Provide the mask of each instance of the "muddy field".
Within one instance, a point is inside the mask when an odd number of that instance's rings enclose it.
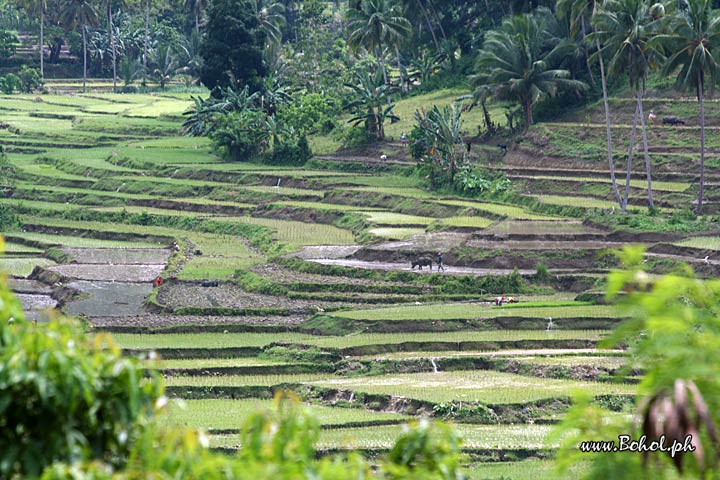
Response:
[[[130,282],[152,282],[163,270],[165,266],[162,264],[140,265],[122,265],[100,264],[67,264],[50,267],[49,270],[70,278],[82,280],[101,281]]]
[[[141,315],[145,312],[144,304],[152,289],[152,284],[148,282],[140,283],[97,281],[79,281],[68,282],[67,287],[74,289],[84,294],[82,298],[72,301],[65,306],[65,311],[71,315],[83,315],[90,318],[98,316],[105,316],[120,317],[136,315]]]

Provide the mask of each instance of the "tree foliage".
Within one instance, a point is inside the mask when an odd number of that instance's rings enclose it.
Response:
[[[200,48],[204,63],[201,69],[201,82],[211,90],[230,87],[240,90],[247,85],[253,92],[261,89],[262,79],[267,73],[261,57],[266,35],[253,11],[252,5],[246,0],[215,0],[207,11],[207,29]]]
[[[9,294],[4,279],[0,280],[0,475],[11,478],[16,475],[34,477],[54,462],[71,462],[95,459],[118,465],[123,463],[136,430],[153,410],[162,391],[160,381],[155,374],[143,380],[143,369],[139,360],[122,356],[120,349],[105,335],[87,338],[76,321],[57,319],[42,327],[37,327],[25,319],[17,303]]]
[[[501,29],[491,31],[487,35],[478,59],[478,70],[485,73],[488,84],[493,87],[497,98],[517,102],[523,109],[526,127],[533,124],[533,106],[545,95],[555,96],[559,88],[583,90],[587,87],[582,81],[569,79],[570,71],[557,67],[568,51],[568,44],[551,35],[547,23],[553,21],[553,17],[541,11],[535,13],[512,17],[505,20]]]
[[[630,345],[629,368],[641,368],[646,370],[637,390],[643,400],[638,406],[638,417],[643,420],[639,425],[624,417],[610,416],[607,411],[583,401],[567,415],[560,432],[573,432],[564,439],[559,466],[564,467],[581,459],[592,462],[586,478],[664,478],[672,470],[684,474],[683,478],[715,478],[718,472],[717,456],[720,450],[717,426],[720,421],[720,365],[715,359],[720,343],[720,280],[698,280],[688,266],[658,279],[645,273],[643,260],[644,248],[626,247],[621,256],[626,269],[613,271],[607,278],[607,296],[609,300],[619,300],[622,307],[631,315],[631,319],[624,322],[602,346],[611,347],[620,343]],[[649,461],[642,459],[648,455],[611,454],[586,456],[577,449],[579,440],[617,440],[618,434],[628,434],[634,439],[647,434],[647,444],[665,434],[667,447],[675,440],[683,441],[690,434],[696,451],[670,457],[666,452],[651,453]]]

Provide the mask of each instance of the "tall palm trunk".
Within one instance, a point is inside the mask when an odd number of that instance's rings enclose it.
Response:
[[[399,49],[396,43],[395,47],[397,62],[400,79],[401,91],[404,92],[406,91],[404,77],[403,78],[401,59]]]
[[[643,86],[638,91],[638,100],[639,112],[642,130],[642,134],[645,164],[647,183],[648,204],[649,208],[654,208],[651,173],[651,168],[648,149],[647,134],[646,124],[643,109]]]
[[[44,56],[43,52],[44,40],[44,20],[45,18],[44,5],[41,5],[40,18],[40,37],[39,42],[40,64],[40,73],[41,81],[44,81]]]
[[[147,67],[148,46],[149,42],[149,28],[150,6],[150,0],[146,0],[145,30],[143,52],[143,78],[142,83],[144,87],[146,85]]]
[[[621,203],[622,212],[626,211],[629,199],[629,194],[632,170],[632,164],[635,142],[639,112],[639,105],[636,101],[636,106],[631,133],[630,143],[629,147],[627,163],[627,169],[624,195],[624,199]]]
[[[533,123],[533,119],[532,102],[531,98],[527,97],[529,98],[524,98],[522,102],[525,115],[525,130],[526,132]]]
[[[376,48],[375,51],[376,58],[380,59],[381,69],[382,69],[384,85],[388,85],[387,71],[386,66],[384,55],[383,56],[380,48]],[[388,98],[388,102],[390,101]]]
[[[594,87],[596,83],[592,69],[590,64],[589,53],[587,45],[585,44],[586,32],[585,17],[584,19],[584,15],[581,19],[581,30],[583,38],[584,52],[586,66],[591,83]]]
[[[426,0],[427,4],[434,17],[439,28],[442,36],[444,40],[447,40],[447,37],[436,10],[432,2],[432,0]]]
[[[700,175],[699,188],[697,200],[696,213],[699,216],[702,212],[704,191],[705,171],[705,121],[704,100],[703,95],[704,85],[702,72],[698,71],[697,76],[697,96],[699,104],[700,114],[700,123],[701,127],[700,132]]]
[[[429,30],[431,34],[438,53],[441,53],[441,51],[439,43],[431,23],[428,13],[421,0],[416,0],[419,7],[423,13]]]
[[[108,0],[108,30],[110,42],[111,50],[112,63],[113,81],[113,92],[117,92],[116,50],[115,47],[115,41],[113,21],[112,14],[112,1]]]
[[[83,54],[83,93],[87,92],[86,91],[87,67],[87,53],[86,32],[86,28],[83,24],[81,28],[82,30]]]
[[[604,63],[600,47],[599,39],[596,38],[596,44],[598,51],[598,57],[600,69],[601,82],[603,95],[606,129],[608,160],[612,186],[616,200],[624,212],[624,204],[619,191],[616,178],[612,146],[612,138],[610,117],[609,104],[607,89],[607,82],[604,69]]]

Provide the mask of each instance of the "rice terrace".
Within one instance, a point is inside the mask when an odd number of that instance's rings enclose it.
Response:
[[[606,473],[622,471],[639,478],[716,478],[700,453],[685,453],[680,466],[666,454],[645,465],[640,454],[580,455],[573,434],[580,440],[616,440],[619,433],[660,436],[684,407],[674,439],[689,431],[702,440],[708,463],[720,448],[715,428],[718,378],[710,353],[718,342],[720,247],[720,100],[711,93],[712,68],[707,67],[707,91],[675,82],[689,63],[673,56],[673,42],[657,46],[657,59],[636,72],[613,49],[622,9],[635,8],[646,34],[661,37],[703,8],[717,17],[711,1],[652,2],[497,2],[364,0],[355,2],[169,1],[167,6],[79,0],[20,3],[0,0],[0,48],[11,38],[8,56],[0,49],[0,270],[22,308],[30,334],[65,335],[60,317],[76,317],[77,336],[101,353],[139,361],[137,389],[163,379],[162,404],[153,428],[198,430],[203,453],[186,437],[177,437],[189,463],[210,466],[210,455],[280,465],[253,478],[436,478],[441,479],[631,478]],[[94,478],[94,459],[140,479],[174,467],[128,453],[151,437],[140,428],[107,432],[110,451],[86,440],[76,453],[29,460],[17,452],[0,455],[0,478],[85,478]],[[252,443],[258,414],[285,408],[298,409],[316,420],[317,434],[306,460],[281,460]],[[532,95],[508,90],[497,65],[521,38],[529,39],[526,54],[544,65],[562,53],[567,58],[539,73]],[[263,31],[253,42],[232,30],[249,50],[223,58],[221,29]],[[385,10],[388,34],[358,33],[372,9]],[[266,424],[264,441],[311,436],[297,418],[281,436]],[[12,411],[0,393],[0,437],[10,438]],[[13,391],[10,353],[0,367],[0,390]],[[70,5],[89,5],[98,19],[87,26],[79,12],[68,21]],[[1,295],[2,325],[22,323]],[[27,408],[61,396],[59,387],[47,387]],[[73,477],[62,463],[82,456],[83,477]],[[445,440],[412,437],[431,424]],[[243,474],[212,477],[188,471],[172,478],[249,478]],[[282,461],[303,466],[302,474],[282,473]],[[670,322],[684,311],[688,332]],[[40,38],[39,8],[44,12],[45,44]],[[88,42],[88,65],[83,68],[83,42]],[[665,354],[678,367],[662,369]],[[357,477],[331,472],[357,468]],[[1,359],[12,341],[0,340]],[[414,461],[396,459],[413,449]]]

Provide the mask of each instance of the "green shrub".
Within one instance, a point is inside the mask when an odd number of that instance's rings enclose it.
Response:
[[[290,139],[274,146],[272,154],[264,158],[264,163],[272,165],[279,165],[302,166],[313,156],[306,137],[302,136],[296,141]]]
[[[344,148],[358,148],[370,144],[375,140],[375,136],[368,132],[367,128],[363,126],[356,126],[348,128],[341,131],[339,135]]]
[[[334,101],[325,95],[311,93],[303,96],[300,100],[298,104],[290,105],[282,109],[278,113],[279,119],[289,126],[300,132],[307,134],[321,133],[324,134],[328,133],[335,128],[336,124],[334,119],[338,112]]]
[[[5,94],[11,94],[17,91],[21,91],[23,87],[22,81],[16,74],[10,73],[5,76],[0,78],[0,90]]]
[[[42,79],[40,73],[38,69],[27,67],[29,66],[24,65],[17,74],[20,79],[22,84],[22,89],[24,93],[31,93],[42,86]]]
[[[145,418],[151,415],[162,392],[160,378],[153,374],[147,375],[139,360],[122,356],[121,351],[108,337],[100,336],[94,339],[85,335],[77,322],[65,319],[53,320],[43,327],[36,327],[24,319],[19,307],[7,290],[4,280],[0,280],[0,386],[0,478],[35,477],[54,462],[73,462],[92,459],[101,459],[118,466],[129,452],[130,442]]]

